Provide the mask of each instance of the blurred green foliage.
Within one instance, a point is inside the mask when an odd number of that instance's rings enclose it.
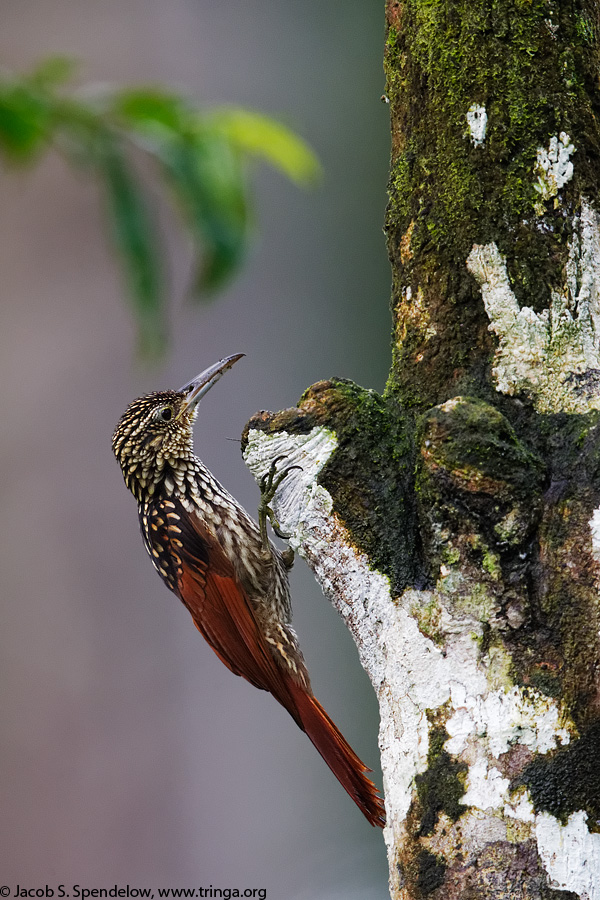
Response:
[[[178,207],[198,260],[192,286],[194,296],[207,297],[224,286],[240,266],[248,246],[249,198],[247,171],[249,157],[260,157],[302,186],[317,180],[320,166],[309,147],[286,127],[263,115],[234,107],[201,111],[185,96],[154,86],[127,88],[92,86],[77,89],[67,88],[73,74],[73,62],[60,57],[43,61],[27,76],[0,72],[0,153],[9,164],[32,164],[53,147],[75,164],[92,170],[103,187],[111,236],[122,261],[138,327],[138,347],[143,356],[156,356],[166,345],[165,281],[160,260],[164,257],[144,182],[154,172],[165,186],[167,197]],[[143,164],[144,156],[156,163],[149,174]]]

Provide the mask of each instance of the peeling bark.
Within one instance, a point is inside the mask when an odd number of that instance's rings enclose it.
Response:
[[[400,900],[497,900],[600,900],[600,602],[600,286],[598,8],[591,2],[387,0],[386,65],[392,127],[392,162],[386,230],[393,275],[394,362],[384,397],[339,379],[313,385],[293,409],[254,416],[244,435],[244,458],[258,480],[278,456],[297,466],[282,483],[273,502],[275,515],[354,635],[361,661],[379,697],[391,897]]]

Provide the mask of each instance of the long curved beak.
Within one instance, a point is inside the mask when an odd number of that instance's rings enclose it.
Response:
[[[193,409],[205,394],[211,389],[227,370],[231,368],[238,360],[242,358],[245,354],[237,354],[224,358],[205,370],[181,388],[179,392],[187,395],[181,410],[186,410]]]

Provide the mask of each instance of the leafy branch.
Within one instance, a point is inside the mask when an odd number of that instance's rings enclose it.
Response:
[[[33,164],[52,147],[74,164],[92,169],[104,188],[111,236],[121,259],[138,328],[138,348],[145,357],[158,354],[167,344],[165,281],[160,261],[163,255],[159,236],[136,161],[138,155],[151,159],[171,201],[180,210],[183,226],[191,236],[197,261],[192,287],[194,296],[206,298],[223,287],[238,270],[248,247],[249,194],[247,172],[250,157],[261,158],[301,186],[317,179],[320,165],[307,145],[283,125],[263,115],[238,108],[199,109],[185,96],[153,86],[131,88],[95,87],[68,90],[74,64],[62,57],[44,60],[32,73],[20,76],[0,71],[0,153],[9,164]]]

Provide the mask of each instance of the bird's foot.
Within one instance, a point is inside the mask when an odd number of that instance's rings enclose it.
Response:
[[[262,477],[260,481],[261,498],[258,512],[261,537],[263,549],[267,550],[269,546],[267,531],[267,518],[270,522],[274,532],[281,539],[288,539],[292,535],[282,531],[272,510],[270,504],[277,490],[290,471],[302,468],[298,465],[291,465],[277,473],[277,463],[286,457],[280,456],[273,460],[268,471]],[[291,560],[287,551],[284,555],[284,563],[287,568],[291,568],[293,561],[293,551],[291,551]]]

